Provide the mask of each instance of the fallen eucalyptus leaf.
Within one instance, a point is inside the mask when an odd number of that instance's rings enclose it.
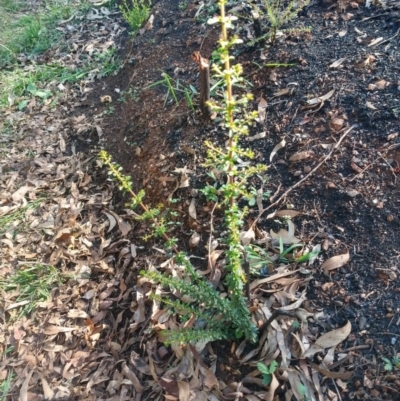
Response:
[[[348,321],[345,326],[338,329],[333,330],[325,334],[318,338],[316,342],[304,353],[303,357],[311,357],[317,353],[322,351],[326,348],[335,347],[347,338],[351,331],[351,323]]]
[[[340,66],[346,59],[345,57],[343,58],[341,58],[332,63],[329,67],[330,68],[336,68]]]
[[[324,262],[321,267],[324,271],[326,275],[330,271],[339,268],[343,266],[348,262],[350,258],[350,254],[346,252],[346,254],[339,255],[332,257]]]
[[[190,217],[191,217],[195,220],[197,219],[196,206],[196,202],[195,198],[192,198],[189,207],[189,213]]]
[[[286,145],[286,143],[285,139],[282,139],[274,148],[271,153],[270,157],[270,161],[271,163],[273,159],[277,152]]]

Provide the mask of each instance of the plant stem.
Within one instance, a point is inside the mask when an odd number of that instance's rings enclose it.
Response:
[[[229,54],[227,54],[225,60],[225,77],[227,89],[226,90],[228,111],[229,131],[229,140],[228,145],[229,149],[228,160],[230,161],[229,165],[228,176],[228,180],[229,184],[234,184],[234,178],[232,174],[233,165],[232,161],[233,155],[233,133],[231,129],[233,122],[233,110],[232,106],[233,102],[233,98],[231,76]],[[224,42],[228,42],[228,37],[226,23],[225,3],[222,0],[220,3],[220,13],[222,24],[222,39]],[[230,199],[230,206],[232,207],[235,201],[233,195]]]

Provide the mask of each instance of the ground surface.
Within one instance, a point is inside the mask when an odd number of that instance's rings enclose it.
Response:
[[[27,193],[39,198],[32,188],[49,191],[55,200],[30,216],[29,225],[38,238],[9,231],[1,241],[8,251],[3,270],[38,254],[45,262],[76,274],[67,285],[60,287],[35,315],[7,324],[7,311],[15,308],[16,299],[7,294],[2,316],[5,348],[15,347],[2,364],[3,377],[7,365],[15,368],[16,380],[9,396],[15,400],[21,393],[33,400],[44,394],[52,399],[102,400],[151,399],[210,399],[284,400],[296,372],[307,374],[307,366],[293,356],[289,379],[281,372],[275,395],[257,379],[256,360],[271,361],[263,341],[257,353],[248,343],[244,350],[234,343],[208,345],[200,357],[192,348],[166,349],[148,327],[174,327],[165,310],[155,308],[147,298],[150,284],[137,281],[138,271],[150,262],[151,245],[140,242],[143,229],[126,209],[115,185],[104,180],[106,175],[95,160],[98,147],[104,147],[133,179],[135,190],[145,188],[149,204],[166,203],[170,194],[181,200],[176,206],[182,217],[182,247],[200,257],[209,235],[206,228],[211,208],[200,199],[198,203],[198,222],[194,225],[187,212],[190,188],[201,189],[206,181],[204,140],[218,140],[218,120],[205,122],[196,108],[191,110],[182,92],[177,91],[178,105],[168,93],[165,84],[148,87],[161,79],[163,71],[186,88],[199,88],[198,69],[190,54],[199,49],[203,57],[211,58],[218,39],[218,29],[201,22],[213,11],[206,7],[196,16],[200,4],[160,0],[153,6],[153,27],[142,32],[132,43],[126,31],[117,29],[108,21],[101,33],[113,32],[123,64],[117,75],[94,81],[71,102],[65,98],[55,112],[33,109],[30,116],[8,111],[20,131],[12,151],[17,153],[26,147],[36,152],[33,160],[27,162],[24,154],[11,165],[3,155],[3,199],[18,201]],[[395,4],[385,9],[354,3],[313,3],[307,7],[290,27],[312,27],[311,31],[279,35],[274,46],[251,44],[254,35],[245,6],[239,3],[229,7],[239,18],[235,31],[245,42],[235,49],[235,61],[242,63],[249,89],[254,94],[253,110],[266,105],[265,119],[252,127],[248,144],[256,153],[257,161],[269,165],[267,187],[277,200],[287,189],[306,178],[262,217],[257,227],[265,233],[283,226],[267,214],[290,207],[302,213],[293,219],[300,242],[323,249],[318,259],[293,281],[254,287],[252,301],[274,305],[265,295],[283,289],[288,293],[307,289],[307,300],[302,309],[311,312],[310,339],[351,323],[351,332],[332,360],[327,359],[337,376],[326,374],[309,380],[318,390],[312,399],[327,400],[351,399],[400,400],[399,370],[385,371],[382,356],[391,360],[399,353],[400,330],[399,239],[400,152],[398,148],[400,128],[400,16]],[[325,274],[321,266],[324,259],[348,253],[350,262]],[[190,187],[176,190],[180,177],[174,170],[185,167],[190,170]],[[199,248],[191,251],[186,243],[193,228],[202,236]],[[14,172],[26,172],[19,184],[29,188],[18,196],[12,180]],[[286,144],[271,158],[272,151],[283,139]],[[333,150],[332,156],[314,172],[314,168]],[[259,214],[256,207],[250,214],[253,219]],[[289,333],[282,319],[282,332]],[[278,63],[286,66],[264,66]],[[317,364],[323,359],[311,358]],[[342,138],[336,151],[333,147]]]

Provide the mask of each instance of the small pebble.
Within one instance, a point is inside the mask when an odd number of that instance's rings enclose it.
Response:
[[[394,216],[391,214],[387,215],[387,218],[386,218],[388,222],[393,222],[394,220]]]

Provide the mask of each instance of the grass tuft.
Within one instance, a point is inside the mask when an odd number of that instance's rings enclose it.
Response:
[[[22,265],[12,276],[0,278],[0,289],[6,292],[18,292],[15,302],[21,304],[19,311],[18,317],[31,313],[35,308],[39,302],[44,302],[50,297],[50,293],[53,288],[62,283],[62,275],[55,267],[45,264],[35,263],[31,265]]]
[[[135,34],[141,27],[145,21],[149,18],[150,14],[151,4],[149,0],[131,0],[131,7],[128,3],[127,0],[123,0],[121,6],[120,4],[120,9],[123,17],[127,22],[130,26],[132,30],[132,34]]]

